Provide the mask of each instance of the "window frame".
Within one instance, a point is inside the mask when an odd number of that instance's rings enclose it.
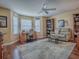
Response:
[[[18,15],[14,15],[12,21],[12,30],[13,35],[15,35],[19,34],[19,16]],[[17,29],[17,33],[14,33],[14,25],[16,24],[13,23],[14,21],[14,17],[17,17],[17,24],[18,22]]]
[[[24,30],[27,32],[31,31],[29,30],[32,29],[32,20],[27,18],[26,19],[21,19],[21,31]],[[23,28],[22,23],[23,20],[26,21],[30,21],[31,25],[30,29],[23,29],[22,26]]]

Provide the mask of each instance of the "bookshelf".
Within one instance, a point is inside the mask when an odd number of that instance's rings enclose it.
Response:
[[[78,38],[79,36],[79,14],[75,14],[73,15],[74,19],[74,33],[75,31],[74,35],[74,39]]]
[[[51,31],[54,31],[54,19],[47,19],[46,22],[46,36],[48,37],[49,36]]]

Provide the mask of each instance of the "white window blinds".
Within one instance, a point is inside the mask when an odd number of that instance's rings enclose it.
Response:
[[[35,17],[35,30],[36,32],[40,32],[40,17]]]
[[[19,32],[19,21],[18,16],[13,16],[13,20],[12,23],[13,27],[12,25],[13,34],[18,34]]]
[[[32,21],[31,20],[23,19],[21,21],[21,30],[24,30],[28,32],[31,28],[32,30]]]

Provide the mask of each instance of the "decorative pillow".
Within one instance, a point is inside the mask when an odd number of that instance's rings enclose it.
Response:
[[[55,31],[56,34],[59,34],[61,32],[61,28],[57,28]]]

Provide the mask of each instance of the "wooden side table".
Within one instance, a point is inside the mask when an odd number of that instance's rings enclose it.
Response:
[[[26,41],[26,33],[20,33],[19,38],[19,43],[24,44]]]

